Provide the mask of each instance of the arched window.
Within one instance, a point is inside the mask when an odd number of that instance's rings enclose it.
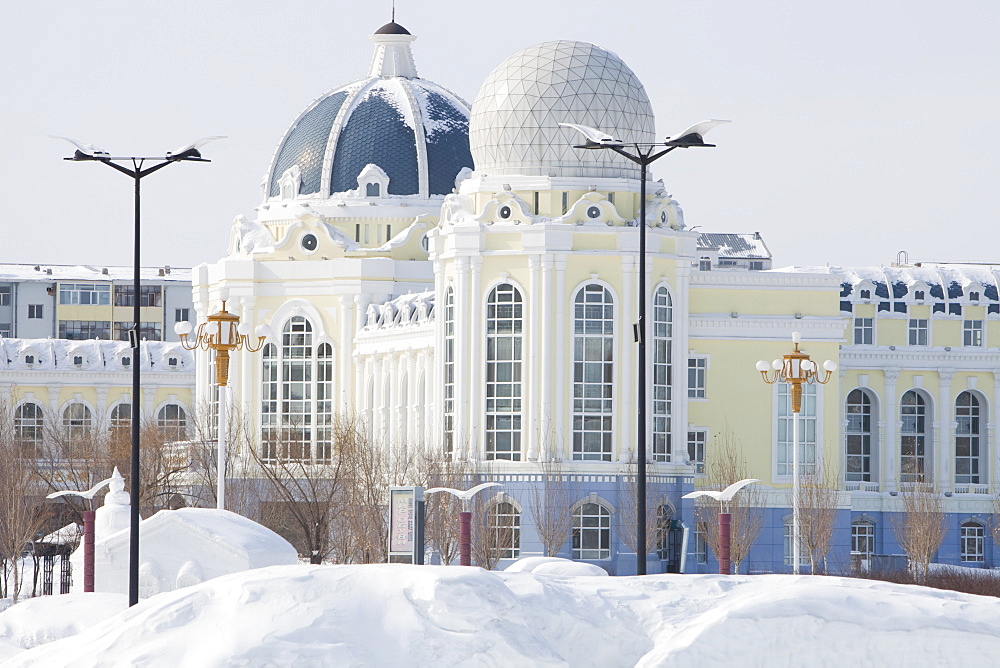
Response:
[[[444,314],[444,376],[443,419],[444,448],[446,453],[452,454],[454,445],[455,391],[455,304],[454,289],[450,287],[446,291]]]
[[[985,530],[983,525],[977,522],[969,520],[963,523],[960,528],[960,557],[962,562],[983,562],[985,559]]]
[[[115,405],[110,412],[110,416],[109,425],[112,437],[119,437],[130,432],[131,422],[131,403],[124,401]]]
[[[366,184],[366,197],[380,197],[380,184],[378,183],[371,182]]]
[[[872,402],[868,393],[861,389],[854,389],[848,395],[845,408],[847,423],[845,434],[846,462],[845,481],[871,482],[873,478],[873,432],[872,428],[873,420]]]
[[[83,403],[76,402],[68,405],[63,412],[63,427],[64,435],[68,440],[85,439],[89,438],[93,422],[91,410]]]
[[[914,390],[908,390],[902,397],[900,410],[902,422],[900,437],[900,478],[902,482],[929,482],[930,471],[927,465],[930,446],[926,423],[927,407],[924,397]]]
[[[157,415],[157,426],[160,430],[165,440],[178,441],[187,439],[187,416],[185,411],[180,405],[174,404],[169,404],[162,407]]]
[[[572,555],[574,559],[601,560],[610,559],[610,546],[611,538],[610,521],[611,513],[603,504],[587,502],[580,505],[573,511],[572,538]]]
[[[981,483],[982,428],[980,399],[972,392],[964,391],[958,395],[955,405],[955,417],[957,425],[955,433],[955,483],[976,484]]]
[[[21,452],[25,457],[36,458],[40,456],[44,437],[44,412],[40,405],[32,402],[28,402],[16,407],[14,418],[15,436]]]
[[[612,396],[613,392],[614,306],[611,293],[600,284],[587,284],[576,295],[574,308],[573,460],[591,460],[612,461]]]
[[[312,324],[303,316],[294,316],[287,321],[282,329],[280,346],[265,344],[262,359],[262,397],[261,412],[264,460],[280,459],[316,463],[328,461],[330,454],[328,436],[332,418],[332,347],[325,343],[314,347]]]
[[[497,559],[519,559],[520,541],[520,514],[515,505],[509,502],[499,502],[492,505],[488,511],[488,538],[490,549],[494,551]]]
[[[523,304],[520,293],[512,284],[500,284],[490,292],[486,305],[486,379],[485,446],[487,459],[521,460],[521,402]]]
[[[854,520],[851,526],[851,552],[861,554],[866,558],[875,553],[875,527],[874,523],[868,520]]]
[[[799,475],[812,475],[816,473],[817,453],[816,443],[817,401],[816,385],[808,384],[803,386],[801,409],[799,415]],[[777,471],[778,475],[793,476],[793,418],[790,385],[781,382],[778,386],[778,438]]]
[[[671,419],[672,403],[672,301],[666,287],[660,287],[654,295],[653,308],[653,375],[652,396],[653,420],[652,428],[653,461],[670,461],[672,449]]]
[[[656,550],[660,560],[667,560],[671,558],[670,531],[672,521],[673,511],[669,505],[664,504],[657,507],[656,536]]]

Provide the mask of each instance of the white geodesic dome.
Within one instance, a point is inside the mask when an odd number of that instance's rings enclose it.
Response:
[[[505,60],[489,74],[473,102],[470,123],[470,146],[477,173],[492,175],[517,174],[552,176],[639,177],[639,167],[609,150],[590,151],[572,148],[583,139],[575,130],[559,126],[561,121],[594,127],[627,142],[654,142],[654,116],[643,86],[631,69],[616,54],[589,43],[563,40],[547,42],[521,50]]]

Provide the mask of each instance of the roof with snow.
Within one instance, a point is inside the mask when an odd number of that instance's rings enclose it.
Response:
[[[131,370],[132,349],[127,341],[6,338],[0,336],[0,370],[58,370],[62,372],[83,371],[87,372],[110,371],[127,372]],[[140,369],[147,371],[153,370],[194,373],[195,367],[193,353],[185,350],[179,342],[142,341],[140,347]]]
[[[703,233],[698,236],[697,245],[699,250],[717,250],[719,258],[758,259],[771,259],[771,254],[759,233]]]
[[[415,38],[401,26],[390,22],[371,37],[376,47],[368,77],[333,90],[316,100],[300,115],[286,132],[275,153],[268,174],[268,198],[281,195],[281,179],[286,173],[298,180],[298,196],[325,197],[359,188],[358,176],[369,165],[377,165],[388,178],[385,195],[444,195],[453,191],[456,176],[464,167],[473,167],[468,138],[469,106],[459,97],[435,83],[418,78],[409,45]]]
[[[0,263],[0,282],[5,281],[129,281],[133,280],[133,268],[129,266],[61,265],[40,264],[39,265]],[[140,280],[145,281],[170,282],[191,282],[191,268],[163,267],[140,267]]]
[[[990,313],[1000,313],[1000,265],[985,265],[934,263],[919,263],[912,265],[881,267],[804,267],[795,266],[777,270],[787,272],[843,274],[844,278],[841,294],[842,299],[858,298],[858,289],[867,289],[873,292],[868,298],[874,301],[912,300],[916,291],[925,293],[919,298],[929,302],[940,302],[979,301],[992,303]]]

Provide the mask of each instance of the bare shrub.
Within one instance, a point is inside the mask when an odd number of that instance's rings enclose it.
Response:
[[[827,572],[827,555],[830,549],[836,513],[840,496],[837,487],[836,477],[828,473],[824,475],[808,475],[801,478],[799,499],[800,507],[800,527],[801,543],[808,555],[812,574]]]
[[[529,503],[529,511],[546,556],[552,557],[556,556],[569,539],[572,528],[572,516],[571,511],[572,501],[566,477],[562,472],[561,462],[548,461],[538,463],[540,481],[532,485]]]
[[[931,562],[945,535],[944,511],[940,495],[932,483],[905,483],[900,485],[900,494],[903,504],[903,512],[894,515],[892,520],[893,530],[898,542],[908,557],[917,582],[922,583],[926,580]]]

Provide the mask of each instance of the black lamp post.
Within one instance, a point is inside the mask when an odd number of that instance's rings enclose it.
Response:
[[[646,185],[648,165],[677,148],[702,147],[715,147],[704,142],[703,137],[712,127],[729,121],[707,120],[698,123],[660,143],[624,142],[593,128],[567,123],[560,124],[576,129],[586,136],[586,143],[573,147],[590,150],[610,150],[640,165],[640,191],[639,246],[640,268],[638,282],[638,322],[635,326],[635,337],[638,343],[637,414],[637,525],[636,529],[637,575],[646,575],[646,458],[647,453],[646,418],[646,255]]]
[[[65,159],[75,161],[95,161],[100,162],[132,178],[134,183],[133,310],[134,324],[128,335],[132,352],[131,452],[130,497],[129,607],[138,603],[139,585],[139,482],[140,460],[140,423],[139,418],[140,366],[139,362],[141,317],[140,304],[140,209],[141,179],[173,163],[185,161],[210,162],[202,157],[199,148],[209,141],[223,137],[207,137],[159,157],[141,157],[137,156],[113,157],[107,152],[65,137],[55,137],[68,141],[78,147],[73,156]],[[130,168],[114,161],[131,162]],[[148,167],[144,166],[147,161],[157,163]]]

